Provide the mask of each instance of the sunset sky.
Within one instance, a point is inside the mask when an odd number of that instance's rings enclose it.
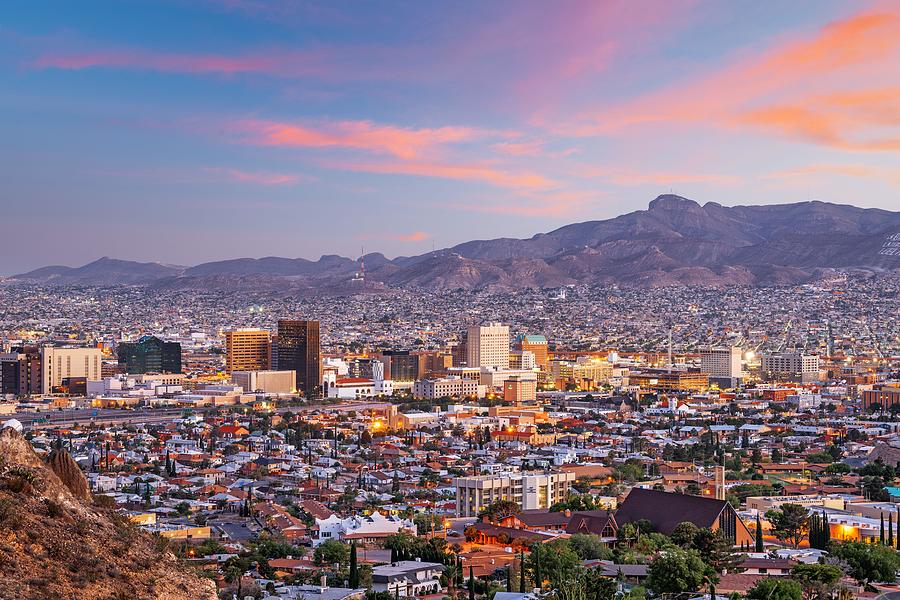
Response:
[[[900,211],[900,2],[664,0],[658,1],[297,2],[284,0],[178,0],[87,2],[7,1],[0,10],[0,240],[0,275],[50,264],[79,265],[103,256],[184,264],[244,256],[309,257],[379,251],[389,256],[416,254],[476,238],[529,236],[571,222],[607,218],[644,207],[658,194],[670,192],[727,205],[782,203],[813,199]]]

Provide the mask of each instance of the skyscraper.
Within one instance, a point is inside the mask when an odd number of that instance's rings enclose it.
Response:
[[[125,372],[131,374],[166,373],[181,373],[181,344],[176,342],[166,342],[154,336],[143,336],[136,342],[123,342],[118,345],[118,362],[120,367],[124,368]]]
[[[269,332],[263,329],[244,328],[225,332],[226,342],[226,371],[230,373],[234,371],[262,371],[269,370],[272,364],[271,355],[271,344]]]
[[[292,370],[296,372],[296,386],[298,390],[303,392],[307,399],[317,398],[321,396],[322,368],[320,345],[320,330],[318,321],[295,320],[278,320],[277,333],[278,361],[277,368],[281,370]]]
[[[489,323],[485,325],[469,327],[467,334],[467,367],[497,367],[505,369],[509,368],[510,340],[509,327],[498,323]]]

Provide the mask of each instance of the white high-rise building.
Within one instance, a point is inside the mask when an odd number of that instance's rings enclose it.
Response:
[[[99,381],[101,377],[102,352],[97,348],[79,348],[46,346],[41,349],[42,393],[51,393],[54,388],[61,386],[64,379],[69,378],[85,378],[92,381]]]
[[[700,364],[701,372],[706,373],[713,378],[743,378],[742,365],[742,352],[739,347],[733,346],[731,347],[712,347],[701,350],[700,357]]]
[[[509,369],[510,347],[510,335],[508,326],[497,323],[489,323],[485,325],[469,327],[467,335],[467,367],[499,367],[505,369]]]

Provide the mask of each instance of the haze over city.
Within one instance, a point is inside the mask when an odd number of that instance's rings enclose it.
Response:
[[[572,222],[608,218],[645,207],[650,198],[668,192],[725,205],[788,203],[812,199],[897,210],[899,135],[896,121],[900,24],[898,3],[801,1],[772,5],[755,2],[459,2],[451,13],[435,2],[366,4],[212,0],[201,2],[22,2],[6,6],[0,36],[0,127],[7,142],[0,151],[3,241],[29,251],[3,254],[0,273],[8,275],[50,264],[77,266],[102,256],[188,265],[241,256],[316,257],[332,253],[356,258],[362,248],[391,256],[412,255],[474,239],[529,236]]]

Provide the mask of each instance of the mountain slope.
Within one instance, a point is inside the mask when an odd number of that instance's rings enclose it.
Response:
[[[35,453],[28,442],[13,428],[0,429],[0,599],[18,599],[77,598],[86,600],[120,598],[154,598],[164,600],[212,599],[216,598],[214,585],[178,564],[171,554],[157,548],[152,538],[117,513],[91,505],[87,483],[82,472],[65,451],[54,449],[46,465]]]
[[[299,293],[353,293],[384,290],[377,285],[431,289],[516,289],[528,287],[554,287],[577,283],[614,284],[645,286],[674,285],[751,285],[790,284],[811,280],[837,270],[900,272],[900,256],[884,252],[889,236],[900,234],[900,213],[813,201],[793,204],[726,207],[712,201],[704,205],[679,196],[663,195],[651,201],[647,210],[635,211],[612,219],[576,223],[526,239],[503,238],[471,241],[446,249],[417,256],[388,259],[379,253],[365,256],[366,285],[354,277],[362,269],[359,261],[327,254],[316,261],[275,257],[238,259],[206,263],[182,270],[153,263],[128,263],[103,259],[80,268],[46,267],[13,279],[56,283],[147,283],[163,289],[259,289]]]

